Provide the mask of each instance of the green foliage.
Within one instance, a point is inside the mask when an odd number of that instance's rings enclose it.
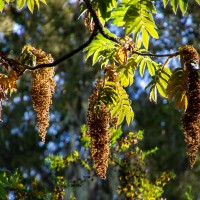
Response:
[[[163,186],[171,179],[175,176],[171,173],[163,172],[163,174],[154,182],[149,179],[145,162],[146,157],[155,152],[157,149],[150,150],[147,152],[143,152],[139,147],[134,147],[143,137],[143,132],[139,131],[137,134],[130,132],[126,137],[121,139],[117,144],[115,151],[118,153],[112,157],[114,157],[112,163],[118,163],[119,171],[119,181],[120,185],[118,187],[117,191],[122,199],[157,199],[161,197],[163,193]]]
[[[127,87],[128,86],[133,84],[134,80],[134,74],[137,67],[137,65],[136,60],[134,56],[130,57],[127,61],[126,64],[119,66],[116,70],[116,71],[118,74],[118,81],[120,82],[121,86]]]
[[[134,117],[134,113],[131,106],[131,102],[128,97],[128,95],[123,87],[118,86],[117,89],[117,98],[115,104],[114,103],[111,107],[111,114],[112,118],[116,117],[118,118],[117,125],[121,124],[123,121],[125,117],[126,119],[127,124],[130,124]]]
[[[192,187],[190,186],[188,186],[187,191],[185,193],[186,199],[189,200],[194,200],[194,198],[192,194]]]
[[[46,164],[48,165],[51,170],[59,171],[64,168],[68,165],[75,162],[79,159],[79,155],[78,151],[74,151],[72,155],[72,152],[68,157],[67,155],[64,159],[62,156],[56,155],[57,156],[50,155],[46,158],[45,159]]]
[[[147,66],[150,75],[153,76],[155,75],[155,71],[158,67],[158,64],[154,61],[148,56],[143,56],[139,55],[136,59],[136,61],[138,64],[139,68],[139,72],[141,76],[142,78],[143,76],[146,68]],[[140,52],[144,52],[144,50],[140,50]]]
[[[65,167],[65,164],[63,159],[62,156],[58,156],[57,154],[57,156],[49,155],[46,159],[45,157],[45,161],[48,165],[50,169],[57,171],[59,171]]]
[[[112,41],[105,38],[100,34],[99,33],[89,46],[88,46],[84,49],[88,51],[86,55],[86,59],[87,59],[91,56],[93,56],[92,63],[93,66],[97,61],[101,60],[102,61],[102,65],[107,65],[109,61],[112,62],[113,58],[113,54],[115,53],[116,49],[116,44]],[[110,32],[109,34],[111,34],[113,36]]]
[[[21,54],[19,59],[22,64],[28,65],[32,67],[34,67],[36,64],[36,56],[31,52],[33,51],[30,51],[32,47],[30,46],[32,45],[25,45],[22,51],[22,54]]]
[[[145,48],[148,49],[149,43],[149,35],[153,36],[152,37],[157,39],[159,37],[156,28],[157,28],[153,19],[153,15],[151,15],[156,13],[156,9],[153,4],[150,0],[141,1],[137,0],[133,0],[129,1],[127,0],[122,2],[117,8],[112,11],[111,18],[113,18],[113,23],[117,25],[118,26],[124,26],[126,29],[126,35],[130,35],[130,34],[134,33],[134,42],[138,42],[140,35],[142,35],[142,41]]]
[[[157,101],[157,91],[158,91],[160,95],[166,98],[167,96],[166,91],[168,83],[171,73],[170,69],[165,67],[160,66],[155,72],[155,74],[152,78],[151,82],[146,86],[146,90],[148,88],[150,88],[149,97],[150,101],[158,102]]]
[[[80,139],[81,145],[85,147],[87,151],[88,147],[89,149],[90,143],[90,138],[87,134],[87,125],[85,124],[84,123],[81,127],[81,132],[82,134]]]
[[[0,0],[0,11],[2,11],[4,7],[4,0]]]
[[[22,186],[20,184],[21,178],[19,174],[18,171],[14,172],[13,175],[11,175],[7,172],[5,172],[1,171],[0,174],[0,194],[1,198],[6,199],[7,189],[13,188],[17,188]]]
[[[103,1],[95,0],[92,2],[94,6],[98,11],[98,12],[100,19],[103,24],[110,19],[110,15],[113,8],[116,7],[117,3],[117,0],[109,0]]]
[[[200,4],[200,0],[194,0],[199,4]]]
[[[113,128],[110,129],[111,136],[110,143],[111,141],[111,146],[115,145],[118,139],[120,139],[120,137],[121,137],[123,133],[121,127],[117,127],[119,128],[117,130]]]
[[[166,7],[169,1],[171,5],[174,12],[175,14],[177,11],[178,6],[179,6],[181,11],[183,15],[186,13],[188,5],[189,0],[163,0],[164,7]],[[197,4],[199,0],[196,0]]]
[[[15,1],[17,2],[17,8],[20,9],[24,8],[25,6],[26,4],[28,8],[33,14],[35,3],[39,9],[40,7],[40,2],[44,3],[42,4],[47,4],[46,1],[47,0],[0,0],[0,10],[1,12],[4,8],[6,2],[8,4]]]

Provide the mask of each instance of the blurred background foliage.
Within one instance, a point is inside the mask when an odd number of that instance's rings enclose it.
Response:
[[[83,158],[87,158],[88,152],[81,142],[81,125],[86,123],[87,99],[92,92],[95,78],[101,76],[100,68],[98,64],[92,67],[90,61],[85,62],[84,53],[79,53],[56,67],[56,74],[55,78],[57,85],[51,108],[51,122],[45,144],[41,143],[37,133],[35,115],[30,100],[30,77],[24,75],[18,82],[18,91],[3,104],[3,121],[0,125],[0,167],[2,172],[9,171],[13,173],[17,170],[22,174],[26,185],[35,179],[38,183],[38,187],[45,188],[52,190],[55,180],[51,179],[52,175],[59,177],[60,172],[69,183],[66,191],[66,199],[100,199],[124,199],[124,195],[116,192],[119,181],[121,170],[112,170],[112,165],[108,169],[106,180],[102,180],[87,171],[82,162],[73,162],[54,174],[43,161],[49,154],[67,157],[75,151]],[[148,76],[143,79],[138,78],[135,85],[128,89],[135,113],[135,120],[129,127],[123,126],[123,137],[130,131],[135,132],[139,130],[144,130],[144,139],[137,144],[144,152],[159,147],[157,152],[146,158],[149,179],[155,180],[164,171],[173,171],[176,177],[165,186],[163,197],[170,199],[186,199],[192,196],[196,199],[200,198],[199,191],[200,161],[199,157],[193,171],[189,169],[188,159],[186,155],[186,147],[181,129],[181,113],[173,108],[173,104],[168,104],[166,100],[161,98],[156,105],[150,102],[144,89]],[[83,24],[82,19],[78,19],[80,13],[78,4],[69,0],[48,0],[48,6],[41,6],[40,11],[35,10],[33,14],[24,10],[19,11],[11,5],[7,6],[0,15],[0,49],[11,56],[16,57],[20,54],[22,47],[28,43],[51,54],[55,59],[83,43],[88,37],[89,33]],[[184,17],[179,10],[175,16],[169,5],[164,11],[161,1],[154,1],[158,11],[155,17],[160,37],[158,41],[151,39],[150,51],[155,53],[172,52],[182,45],[187,44],[193,45],[199,52],[200,48],[200,25],[199,21],[200,15],[199,8],[191,2]],[[171,68],[178,67],[175,59],[169,63]],[[122,35],[124,34],[111,26],[111,30],[115,31]],[[165,60],[157,60],[163,62]]]

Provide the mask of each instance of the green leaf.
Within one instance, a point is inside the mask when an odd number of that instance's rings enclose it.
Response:
[[[125,117],[128,124],[132,121],[134,117],[134,113],[131,107],[131,101],[130,101],[125,89],[119,85],[118,86],[116,90],[118,92],[116,102],[116,104],[114,104],[110,107],[111,111],[111,116],[113,117],[111,118],[116,117],[118,118],[117,125],[121,124],[123,121]]]
[[[114,132],[111,136],[111,144],[114,145],[121,136],[123,133],[122,129],[121,128],[120,126],[117,130],[114,130]]]
[[[22,9],[24,6],[26,2],[26,0],[18,0],[17,3],[17,5],[18,9]]]
[[[163,0],[164,7],[166,7],[168,3],[169,0]]]
[[[34,0],[27,0],[27,5],[29,10],[33,13],[34,7]]]
[[[46,0],[40,0],[41,2],[47,5]]]
[[[4,6],[4,1],[2,0],[0,0],[0,12],[3,10]]]
[[[179,0],[180,8],[183,15],[184,15],[187,9],[188,4],[188,0]]]
[[[150,90],[150,94],[149,97],[150,101],[155,101],[153,102],[157,103],[157,90],[156,86],[152,86]]]
[[[118,120],[117,123],[118,125],[122,123],[124,119],[125,116],[124,111],[125,110],[121,110],[118,116]]]
[[[194,0],[199,4],[200,4],[200,0]]]
[[[121,86],[127,87],[128,86],[133,84],[134,78],[134,73],[137,67],[136,58],[137,57],[133,56],[129,58],[128,59],[126,63],[126,65],[121,65],[121,66],[117,68],[118,78],[119,83],[120,81]]]
[[[142,29],[142,41],[146,50],[148,50],[149,42],[149,37],[148,33],[144,27]]]
[[[165,89],[166,89],[168,84],[168,79],[170,78],[166,79],[161,76],[163,75],[161,75],[158,81],[164,88]]]
[[[172,7],[173,10],[176,15],[176,13],[177,9],[179,1],[180,0],[170,0]]]
[[[126,114],[126,121],[129,126],[131,124],[129,123],[133,120],[134,116],[134,111],[133,113],[132,109],[130,113],[130,109],[127,105]]]
[[[154,76],[155,74],[155,70],[154,65],[150,62],[152,61],[148,61],[147,63],[147,67],[149,72],[151,76]]]
[[[101,34],[98,34],[96,37],[89,46],[86,47],[85,50],[88,51],[86,55],[86,60],[91,56],[93,55],[93,61],[92,65],[94,65],[100,58],[104,58],[109,61],[110,57],[107,55],[110,54],[112,55],[111,57],[113,60],[113,57],[112,53],[115,52],[116,47],[115,43],[109,40],[104,38]],[[104,61],[105,63],[107,62],[105,61]]]
[[[112,109],[111,114],[112,119],[113,118],[117,116],[121,106],[121,104],[118,104]]]
[[[157,83],[156,86],[160,95],[164,97],[166,97],[166,95],[165,88],[159,83]]]
[[[147,30],[152,37],[156,39],[160,38],[159,37],[157,30],[153,27],[148,24],[145,24],[145,26]]]
[[[40,7],[39,0],[35,0],[36,6],[37,4],[38,10]]]
[[[158,38],[158,35],[156,29],[155,31],[156,26],[152,14],[156,13],[156,9],[152,2],[153,1],[147,0],[140,1],[132,0],[123,1],[123,3],[120,3],[118,7],[112,11],[111,17],[113,18],[113,23],[117,25],[118,26],[124,26],[126,30],[125,31],[126,35],[134,34],[134,42],[138,43],[138,41],[140,38],[140,34],[142,34],[143,39],[144,43],[143,43],[146,49],[148,48],[148,34],[149,30],[146,32],[147,28],[145,27],[149,26],[152,28],[148,28],[153,29],[152,33],[149,35],[153,35],[154,38]]]
[[[140,76],[143,77],[146,65],[146,63],[144,59],[140,62],[139,68],[140,66],[139,70]]]

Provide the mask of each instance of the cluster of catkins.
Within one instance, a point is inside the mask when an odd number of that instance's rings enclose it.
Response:
[[[49,109],[50,105],[52,102],[52,96],[54,93],[55,88],[56,84],[54,80],[54,68],[52,67],[50,68],[42,68],[35,70],[32,71],[32,79],[31,94],[33,106],[37,116],[38,130],[38,131],[43,143],[45,142],[46,130],[49,125],[49,120],[50,118],[49,113]],[[53,59],[50,54],[46,54],[44,51],[35,49],[36,48],[32,48],[30,51],[36,56],[36,63],[37,65],[42,64],[52,63]]]
[[[87,133],[88,133],[91,139],[91,154],[94,160],[96,167],[96,171],[97,175],[103,179],[107,178],[105,176],[108,164],[109,152],[109,138],[110,134],[109,129],[110,125],[110,120],[111,118],[110,113],[106,106],[103,102],[99,102],[99,105],[97,104],[99,95],[99,90],[103,83],[103,80],[98,80],[96,83],[95,88],[92,95],[90,97],[88,101],[88,113],[87,117],[88,123],[88,129]]]
[[[182,118],[185,140],[187,144],[187,153],[190,159],[190,163],[191,169],[195,163],[197,157],[198,149],[200,142],[200,78],[198,72],[195,68],[195,67],[194,63],[198,63],[199,58],[198,53],[194,47],[187,45],[181,48],[181,56],[183,56],[183,60],[185,65],[186,70],[188,74],[188,105],[187,109],[183,115]]]

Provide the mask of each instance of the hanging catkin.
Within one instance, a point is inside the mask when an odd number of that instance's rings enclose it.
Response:
[[[110,113],[105,104],[101,101],[99,105],[96,105],[97,99],[98,101],[99,90],[103,83],[103,81],[102,80],[98,80],[95,86],[93,93],[90,97],[88,101],[88,113],[87,117],[88,125],[88,129],[87,133],[88,133],[91,139],[91,154],[94,160],[96,168],[96,172],[98,176],[104,179],[106,178],[106,172],[108,164],[109,152],[110,154],[109,147],[109,141],[110,131],[109,133],[110,122],[111,116],[110,118]]]
[[[185,140],[187,144],[187,153],[190,159],[190,163],[191,169],[195,163],[197,157],[198,149],[200,142],[200,78],[197,70],[195,69],[193,64],[198,63],[199,57],[197,51],[192,46],[186,45],[181,50],[181,54],[183,57],[183,61],[185,65],[186,70],[188,74],[188,82],[187,80],[188,88],[188,105],[187,109],[183,115],[182,118]]]
[[[31,94],[33,106],[37,116],[38,130],[38,131],[43,143],[45,142],[46,130],[48,128],[49,124],[50,117],[49,114],[49,109],[50,105],[52,102],[52,96],[54,92],[56,84],[54,80],[54,67],[50,67],[52,68],[42,68],[32,71],[32,79]],[[46,54],[44,51],[35,49],[35,48],[30,49],[30,50],[36,57],[36,63],[37,65],[41,64],[45,64],[53,62],[53,59],[50,54]]]

